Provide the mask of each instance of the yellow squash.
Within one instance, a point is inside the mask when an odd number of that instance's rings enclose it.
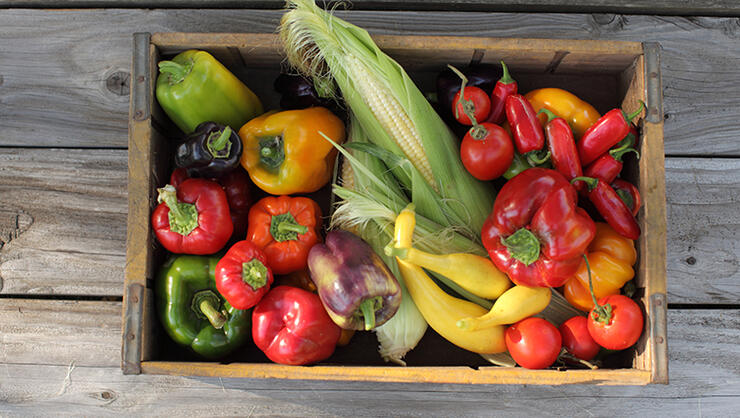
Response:
[[[492,354],[506,351],[504,336],[505,326],[495,326],[476,331],[468,331],[460,329],[456,324],[461,319],[473,316],[480,316],[486,313],[486,309],[471,302],[456,298],[448,294],[438,287],[422,268],[397,257],[398,265],[410,295],[426,321],[436,332],[452,343],[464,349],[481,354]],[[398,248],[409,248],[415,225],[415,216],[412,207],[403,210],[396,219],[395,225],[393,247]]]
[[[551,298],[551,291],[549,287],[530,287],[518,285],[506,291],[498,298],[489,312],[482,316],[465,318],[457,322],[457,326],[466,330],[473,331],[493,326],[508,324],[512,324],[541,312],[548,306]]]

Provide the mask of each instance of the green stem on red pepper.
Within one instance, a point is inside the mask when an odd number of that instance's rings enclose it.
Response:
[[[177,193],[174,186],[169,184],[162,188],[158,188],[158,203],[164,202],[169,209],[168,219],[169,219],[170,230],[183,235],[187,235],[198,227],[198,213],[194,204],[179,202],[177,199]]]
[[[512,258],[516,259],[528,266],[538,259],[540,254],[540,243],[536,236],[529,230],[525,228],[521,228],[507,238],[501,238],[502,244],[506,246]]]

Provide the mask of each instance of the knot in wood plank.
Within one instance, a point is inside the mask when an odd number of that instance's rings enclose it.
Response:
[[[106,82],[106,88],[111,92],[117,95],[121,96],[125,96],[129,95],[130,87],[130,73],[123,71],[116,71],[107,77]]]

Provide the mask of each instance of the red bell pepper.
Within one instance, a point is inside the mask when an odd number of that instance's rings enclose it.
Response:
[[[280,274],[287,274],[307,267],[308,254],[312,246],[320,241],[321,211],[317,203],[309,198],[284,196],[274,197],[270,196],[262,199],[253,205],[249,212],[247,239],[253,242],[264,251],[269,265],[273,272]]]
[[[611,184],[612,187],[626,205],[632,212],[633,216],[636,216],[642,204],[640,193],[636,186],[622,179],[614,179]]]
[[[217,290],[234,308],[242,310],[252,308],[267,293],[273,281],[273,275],[267,264],[266,255],[251,241],[242,240],[234,244],[218,262],[215,269],[215,278]]]
[[[507,67],[503,61],[501,61],[503,72],[502,76],[495,85],[490,98],[490,110],[488,118],[485,122],[493,123],[499,125],[506,120],[505,107],[506,98],[511,95],[518,93],[518,84],[510,75]]]
[[[558,117],[553,113],[546,109],[542,109],[539,113],[544,113],[549,117],[545,129],[550,157],[555,170],[564,175],[567,180],[584,175],[583,174],[572,130],[565,119]],[[575,183],[576,189],[580,189],[582,183]]]
[[[219,183],[225,191],[229,206],[232,222],[234,227],[232,235],[232,239],[241,240],[246,236],[247,230],[249,209],[252,202],[250,189],[252,184],[247,173],[243,168],[238,167],[218,178],[211,178],[210,180]],[[186,169],[182,168],[177,168],[171,173],[170,183],[176,187],[185,180],[189,178]]]
[[[612,182],[619,174],[623,167],[623,163],[622,158],[626,153],[633,152],[639,156],[639,154],[636,149],[632,148],[634,141],[634,135],[630,133],[625,139],[625,144],[621,147],[610,150],[606,153],[587,166],[583,174],[587,177],[591,177],[598,178],[608,184]]]
[[[220,250],[228,242],[233,230],[233,226],[230,216],[226,195],[220,185],[212,181],[201,179],[189,179],[184,181],[176,188],[170,184],[158,190],[159,194],[158,199],[160,203],[155,209],[152,215],[152,224],[157,238],[168,251],[175,253],[181,253],[198,255],[211,254]]]
[[[340,327],[335,324],[326,312],[318,295],[299,288],[287,286],[277,286],[267,293],[254,308],[252,318],[252,333],[255,344],[273,362],[290,365],[305,365],[323,360],[331,356],[340,337]]]
[[[576,206],[577,192],[561,174],[554,170],[539,168],[529,168],[508,181],[501,189],[496,199],[491,213],[485,222],[482,231],[482,241],[492,260],[500,270],[506,272],[510,279],[518,285],[558,287],[575,274],[579,267],[584,253],[596,233],[595,224],[584,210]]]
[[[639,238],[641,231],[630,208],[625,203],[611,186],[600,179],[587,177],[577,177],[571,181],[581,180],[587,184],[588,190],[588,197],[599,213],[616,232],[625,237],[634,240]]]
[[[507,120],[511,128],[513,139],[518,152],[523,155],[533,151],[541,150],[544,146],[545,140],[544,132],[541,124],[534,109],[527,99],[523,96],[519,94],[512,94],[507,97],[505,103],[505,109]]]
[[[582,166],[586,166],[595,160],[615,145],[625,138],[630,131],[631,125],[631,120],[642,112],[644,108],[644,102],[640,102],[641,106],[637,111],[630,115],[625,114],[624,110],[618,109],[613,109],[605,114],[600,118],[590,127],[586,131],[580,140],[577,145]]]

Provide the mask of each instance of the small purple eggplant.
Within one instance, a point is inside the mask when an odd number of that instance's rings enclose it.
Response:
[[[328,233],[324,244],[314,245],[308,254],[308,264],[313,282],[316,286],[320,298],[328,314],[336,324],[345,329],[369,330],[381,325],[391,318],[399,308],[401,300],[401,289],[399,283],[379,256],[362,239],[347,231],[335,230]]]

